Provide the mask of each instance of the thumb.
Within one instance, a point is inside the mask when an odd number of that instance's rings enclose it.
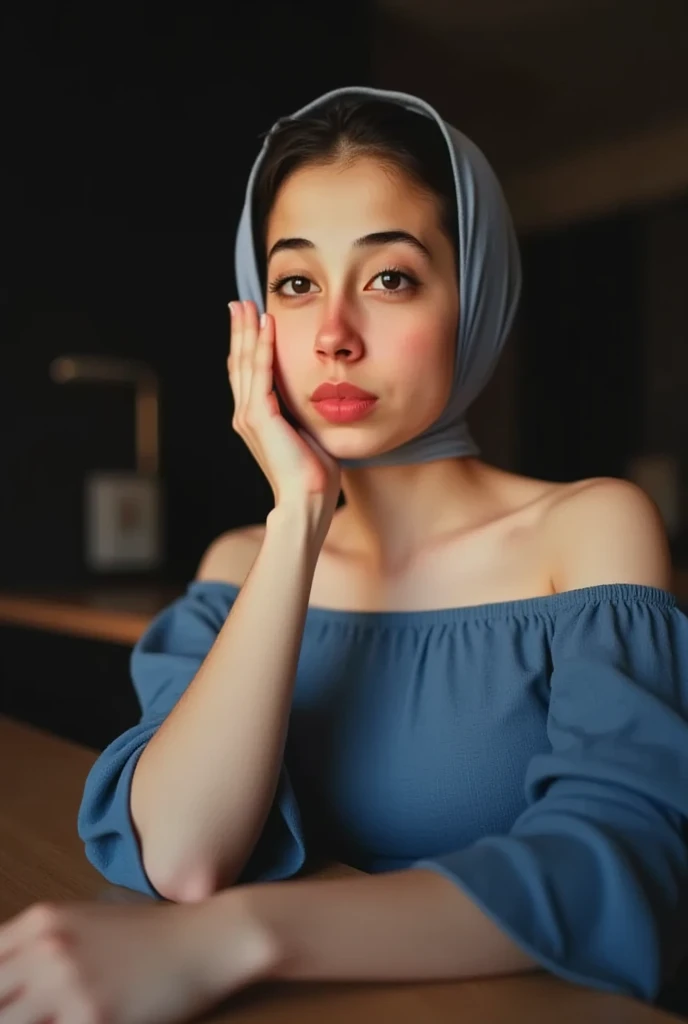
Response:
[[[331,464],[335,464],[336,460],[323,448],[313,436],[303,429],[298,429],[298,433],[316,455],[322,460],[330,463]]]

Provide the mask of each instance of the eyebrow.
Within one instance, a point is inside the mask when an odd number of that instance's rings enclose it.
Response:
[[[353,244],[353,248],[372,248],[399,242],[404,242],[412,246],[428,261],[432,261],[432,256],[428,248],[417,238],[407,231],[397,229],[386,231],[370,233],[355,240]],[[314,243],[304,238],[294,237],[279,239],[271,248],[269,252],[267,262],[277,253],[281,251],[290,251],[316,248]]]

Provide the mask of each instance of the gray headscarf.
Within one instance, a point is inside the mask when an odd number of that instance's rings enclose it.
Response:
[[[444,121],[428,103],[409,94],[366,87],[346,87],[327,92],[290,116],[296,120],[334,98],[347,95],[390,101],[434,119],[446,140],[455,182],[458,214],[460,310],[453,384],[447,404],[440,416],[427,430],[391,451],[366,459],[339,460],[342,467],[398,465],[479,454],[479,450],[469,431],[465,418],[466,411],[490,378],[514,319],[521,288],[521,265],[515,231],[500,185],[482,152],[466,136]],[[271,129],[252,168],[237,234],[235,249],[235,268],[239,299],[254,301],[260,314],[265,308],[255,253],[252,226],[253,189],[258,170],[270,140]]]

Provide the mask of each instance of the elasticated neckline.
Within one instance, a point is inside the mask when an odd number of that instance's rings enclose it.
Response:
[[[473,621],[490,621],[510,618],[553,617],[558,613],[601,603],[635,603],[669,609],[676,606],[676,597],[664,589],[638,584],[612,583],[579,588],[550,595],[474,605],[425,610],[367,611],[332,609],[315,605],[308,608],[308,620],[352,625],[381,626],[428,626],[458,624]],[[234,595],[238,594],[240,586],[223,581],[205,580],[193,582],[190,587],[191,592],[200,593],[204,588],[226,590]]]

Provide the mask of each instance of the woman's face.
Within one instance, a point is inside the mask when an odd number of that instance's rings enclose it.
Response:
[[[453,246],[441,229],[436,201],[420,193],[405,176],[373,159],[361,157],[353,163],[305,167],[293,173],[280,188],[267,225],[267,311],[274,316],[276,328],[276,377],[282,397],[295,417],[336,458],[364,458],[390,451],[424,431],[443,411],[451,389],[459,311],[458,286]],[[324,382],[349,382],[378,397],[369,412],[355,422],[329,422],[310,399],[313,391]],[[367,237],[385,232],[404,232],[418,240],[391,240]]]

